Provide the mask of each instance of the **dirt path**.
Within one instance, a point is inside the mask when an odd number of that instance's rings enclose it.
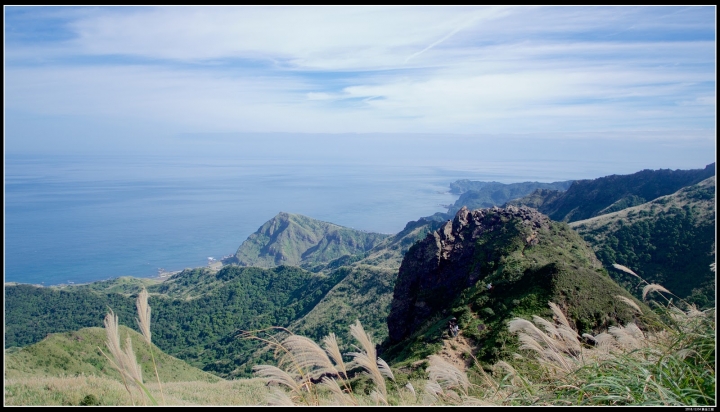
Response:
[[[456,366],[459,370],[464,371],[473,364],[473,360],[471,356],[465,354],[472,353],[476,347],[470,344],[469,340],[465,339],[461,334],[456,337],[454,338],[443,339],[443,347],[438,354],[440,356],[445,360]]]

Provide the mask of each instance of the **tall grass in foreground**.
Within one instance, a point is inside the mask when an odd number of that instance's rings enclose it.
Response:
[[[634,323],[613,327],[595,335],[577,333],[560,307],[549,301],[554,317],[550,320],[535,316],[531,320],[516,318],[507,323],[509,330],[517,336],[521,346],[514,358],[484,366],[470,353],[465,354],[474,360],[474,366],[464,372],[437,354],[426,359],[425,379],[407,380],[405,386],[396,382],[396,373],[378,356],[372,340],[358,321],[350,327],[350,335],[357,344],[352,352],[342,354],[334,333],[324,337],[321,346],[308,338],[292,334],[282,327],[248,334],[243,337],[265,341],[274,351],[278,366],[260,365],[254,368],[261,379],[218,382],[177,382],[162,385],[154,362],[157,383],[144,383],[128,336],[124,349],[120,344],[117,316],[110,310],[105,319],[108,355],[101,351],[120,373],[121,381],[93,376],[51,378],[5,379],[5,400],[8,405],[114,405],[158,404],[153,394],[159,391],[165,404],[182,405],[366,405],[654,405],[697,406],[716,404],[715,391],[715,309],[701,311],[681,300],[677,304],[669,297],[664,304],[655,303],[654,315],[645,314],[633,300],[618,295],[618,300],[634,308],[637,318],[650,327],[643,331]],[[148,295],[138,296],[139,324],[146,342],[150,344]],[[643,299],[651,293],[669,293],[662,286],[645,283]],[[356,386],[360,379],[368,382],[368,391]],[[88,393],[103,393],[102,399],[91,397]],[[635,272],[617,264],[617,270]]]
[[[281,340],[276,336],[260,337],[258,333],[246,333],[244,337],[263,341],[272,347],[279,366],[265,365],[254,366],[254,370],[257,375],[267,379],[268,384],[282,385],[290,391],[273,390],[267,402],[273,405],[293,405],[297,404],[311,406],[326,403],[322,396],[331,395],[337,405],[358,405],[362,402],[353,391],[349,381],[348,370],[360,367],[373,383],[375,388],[369,395],[375,404],[388,405],[388,392],[385,378],[394,380],[393,374],[386,362],[377,356],[376,350],[371,338],[364,330],[360,322],[356,321],[350,328],[350,334],[361,346],[353,345],[356,351],[346,354],[352,357],[351,361],[346,363],[339,349],[336,337],[332,333],[323,339],[324,347],[321,347],[311,339],[289,333],[286,329],[279,328],[286,336]]]
[[[516,318],[508,322],[508,329],[517,336],[521,344],[519,352],[512,359],[483,366],[473,356],[475,367],[463,372],[440,356],[432,355],[427,360],[426,381],[388,389],[384,377],[392,378],[391,370],[363,340],[359,320],[351,329],[351,335],[363,345],[362,357],[358,352],[347,353],[354,359],[346,370],[337,367],[342,361],[336,344],[325,348],[326,352],[309,339],[291,335],[282,340],[267,340],[279,358],[279,367],[265,365],[256,367],[258,375],[267,378],[269,384],[277,384],[289,388],[289,393],[276,388],[268,400],[268,404],[303,405],[338,404],[343,405],[377,404],[476,405],[715,405],[715,309],[701,311],[683,301],[676,303],[666,297],[666,304],[650,303],[655,305],[654,316],[647,316],[633,300],[617,295],[618,300],[636,310],[636,318],[649,326],[647,330],[642,330],[634,323],[612,327],[596,335],[578,333],[572,326],[559,306],[549,301],[553,316],[552,321],[534,315],[532,320]],[[360,365],[375,385],[369,396],[352,392],[347,371]],[[616,264],[618,270],[628,271],[644,282],[643,300],[651,293],[671,293],[661,286],[647,283],[628,268]],[[332,350],[335,365],[326,357]]]
[[[34,377],[5,379],[5,406],[71,406],[86,405],[109,406],[130,406],[137,403],[137,396],[133,399],[121,381],[108,377],[90,375],[47,377]],[[258,379],[239,379],[230,381],[225,380],[213,383],[205,382],[163,382],[163,390],[168,405],[189,406],[198,406],[259,405],[265,403],[266,383]],[[158,383],[148,382],[146,385],[151,392],[159,391]],[[87,403],[88,398],[94,398],[94,403]]]
[[[106,346],[110,354],[108,355],[100,349],[101,353],[107,358],[110,363],[120,374],[125,388],[128,392],[134,405],[134,400],[132,387],[137,388],[140,393],[140,398],[145,405],[147,398],[154,406],[159,404],[143,381],[141,368],[134,353],[130,336],[126,337],[125,349],[121,348],[119,332],[119,325],[117,316],[111,310],[106,316],[104,322],[107,337]],[[136,304],[139,317],[137,321],[143,336],[150,348],[154,368],[163,400],[162,389],[152,349],[150,329],[150,308],[147,301],[148,297],[147,291],[143,288],[137,299]]]

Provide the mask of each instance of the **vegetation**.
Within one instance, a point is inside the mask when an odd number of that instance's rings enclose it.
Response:
[[[281,212],[263,225],[243,242],[236,252],[234,262],[244,266],[274,267],[278,265],[311,266],[320,263],[326,263],[346,255],[356,255],[368,251],[390,235],[360,231],[321,221],[300,215]]]
[[[165,405],[239,405],[258,404],[281,405],[634,405],[699,406],[715,404],[715,309],[701,312],[682,300],[683,309],[670,299],[652,314],[645,307],[622,295],[616,299],[635,313],[635,320],[594,334],[578,332],[559,305],[549,304],[554,321],[534,315],[531,322],[518,316],[503,326],[522,344],[508,357],[491,364],[481,364],[472,350],[462,354],[471,360],[471,368],[460,368],[444,355],[431,354],[411,372],[390,365],[379,357],[372,339],[358,320],[350,328],[351,335],[358,344],[353,352],[343,354],[334,333],[324,337],[322,347],[311,339],[290,333],[287,329],[272,328],[246,333],[241,337],[269,344],[278,366],[260,365],[253,367],[259,379],[205,384],[193,382],[152,384],[142,382],[143,369],[137,368],[132,372],[122,370],[143,358],[148,368],[153,356],[138,356],[137,348],[151,348],[147,295],[141,293],[137,299],[138,320],[143,336],[118,326],[112,311],[106,315],[106,344],[113,357],[108,359],[121,373],[112,379],[90,376],[14,378],[6,374],[6,402],[11,405],[124,405],[151,402],[155,405],[158,391]],[[644,284],[643,299],[654,293],[670,293],[664,287],[639,279]],[[123,377],[135,379],[143,393],[134,392],[122,383]],[[452,346],[461,339],[473,339],[464,326],[459,338],[444,339]],[[119,344],[122,330],[128,334],[125,350]],[[639,278],[637,274],[621,265],[615,265],[619,269]]]
[[[521,219],[515,218],[505,222],[499,230],[486,230],[471,244],[463,244],[461,249],[473,254],[470,258],[444,263],[442,271],[456,271],[467,276],[478,272],[477,281],[469,288],[465,279],[452,281],[453,290],[440,286],[433,290],[419,285],[423,307],[431,309],[426,322],[411,333],[409,337],[396,343],[385,343],[386,351],[384,355],[388,361],[412,364],[437,351],[442,341],[442,336],[450,317],[456,317],[466,336],[478,342],[474,355],[483,362],[492,362],[509,357],[516,349],[518,343],[512,339],[504,324],[516,316],[548,315],[547,302],[554,301],[566,310],[573,325],[584,334],[633,320],[633,313],[627,306],[617,302],[615,295],[633,298],[628,292],[613,282],[582,238],[564,223],[548,221],[548,227],[536,229],[535,242],[528,243],[527,239],[533,236],[532,231]],[[390,316],[387,321],[408,323],[407,319]],[[437,282],[434,272],[425,277]],[[413,301],[416,306],[421,301],[419,297]]]
[[[329,276],[311,273],[299,268],[283,266],[272,269],[248,268],[229,266],[215,273],[202,269],[187,270],[160,284],[149,287],[152,304],[159,311],[156,319],[154,341],[163,351],[220,376],[235,374],[249,376],[251,365],[241,368],[252,356],[254,346],[249,342],[241,342],[233,337],[241,330],[251,330],[279,324],[287,325],[306,314],[338,281],[343,272],[334,273]],[[126,326],[133,327],[134,298],[114,293],[103,294],[88,290],[41,288],[24,285],[6,287],[6,346],[22,346],[39,341],[49,333],[77,330],[84,327],[102,326],[107,307],[113,307]]]
[[[387,316],[400,262],[412,245],[446,222],[440,214],[409,223],[400,234],[363,241],[342,231],[325,233],[326,238],[301,252],[291,244],[303,231],[276,226],[274,244],[284,257],[297,256],[303,268],[282,265],[271,268],[228,266],[217,272],[202,268],[186,270],[164,281],[128,278],[60,288],[5,284],[5,397],[7,405],[256,405],[260,404],[351,405],[715,405],[715,274],[705,269],[714,259],[714,178],[645,204],[642,192],[626,194],[602,208],[599,216],[572,225],[593,247],[606,269],[602,269],[592,250],[567,224],[552,223],[530,247],[524,227],[512,221],[478,239],[470,269],[484,273],[477,283],[438,303],[438,311],[408,338],[396,345],[375,345],[388,337]],[[455,339],[445,332],[449,317],[457,316],[462,333]],[[661,188],[650,174],[638,175],[640,187]],[[673,171],[659,171],[669,176],[668,185],[682,179]],[[350,329],[346,341],[332,332]],[[152,341],[150,331],[150,304],[153,308]],[[614,278],[630,292],[618,288]]]
[[[545,200],[539,199],[540,193],[536,192],[527,197],[514,200],[508,203],[516,206],[523,205],[534,207],[555,221],[573,222],[590,218],[647,202],[673,193],[686,186],[695,184],[715,175],[715,162],[702,169],[686,170],[671,170],[667,169],[653,170],[645,170],[629,175],[612,175],[596,179],[575,181],[564,193],[560,194],[553,191],[544,192],[549,198]]]
[[[715,307],[715,277],[705,269],[715,258],[715,178],[713,177],[674,193],[644,204],[617,212],[571,224],[594,249],[598,257],[609,270],[616,262],[629,267],[638,267],[638,273],[650,282],[663,284],[679,296],[703,308]],[[641,291],[634,287],[636,279],[622,272],[610,270],[613,279],[632,292],[637,298]]]
[[[369,331],[382,339],[387,335],[386,318],[397,269],[406,250],[416,241],[438,226],[439,222],[422,219],[409,224],[398,234],[388,238],[363,255],[347,256],[316,266],[313,273],[295,267],[283,266],[268,269],[228,266],[216,272],[203,268],[185,270],[160,283],[124,278],[87,285],[60,288],[23,285],[6,286],[6,347],[20,347],[39,342],[49,334],[102,326],[107,307],[112,307],[123,325],[138,330],[133,322],[134,300],[144,285],[148,288],[151,303],[159,313],[154,322],[154,341],[164,352],[184,360],[194,366],[223,377],[250,376],[254,362],[269,359],[270,354],[257,354],[259,346],[254,342],[237,340],[235,336],[243,330],[259,329],[275,325],[284,325],[317,339],[329,331],[348,327],[353,319],[361,319]]]
[[[363,344],[365,352],[348,354],[372,377],[371,389],[359,394],[352,382],[363,378],[351,377],[352,363],[346,366],[335,345],[335,335],[328,335],[323,348],[308,338],[291,335],[283,341],[267,340],[279,356],[278,366],[260,366],[255,369],[271,383],[285,386],[289,391],[274,390],[266,399],[269,405],[384,405],[496,405],[509,406],[532,405],[543,406],[558,405],[607,406],[611,405],[682,406],[706,406],[715,404],[715,309],[702,312],[683,301],[684,310],[669,299],[653,313],[646,312],[633,300],[618,295],[617,300],[635,313],[636,321],[611,327],[596,334],[582,333],[575,329],[560,306],[549,301],[550,312],[554,320],[533,315],[532,321],[517,316],[504,326],[522,344],[506,359],[483,365],[470,351],[464,354],[472,360],[473,367],[463,370],[444,357],[433,353],[426,358],[422,378],[411,379],[395,368],[391,368]],[[666,290],[661,286],[646,283],[645,294]],[[356,339],[361,324],[357,323],[350,329]],[[642,330],[636,322],[651,326]]]

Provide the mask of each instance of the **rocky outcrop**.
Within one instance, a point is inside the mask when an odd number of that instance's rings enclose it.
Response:
[[[547,310],[547,302],[552,301],[562,306],[580,329],[590,330],[600,325],[632,319],[631,313],[625,308],[617,308],[615,295],[630,295],[611,280],[587,244],[566,224],[552,221],[546,216],[531,208],[509,206],[505,208],[481,209],[470,211],[466,208],[459,210],[453,219],[412,247],[404,257],[395,286],[388,322],[389,342],[392,346],[410,336],[437,315],[447,316],[451,309],[456,316],[466,312],[467,318],[460,318],[462,326],[482,322],[494,322],[500,328],[505,319],[514,316],[520,308],[527,313]],[[490,294],[486,287],[491,282],[495,290]]]
[[[511,207],[483,209],[470,211],[465,206],[459,210],[452,221],[448,220],[440,229],[430,234],[408,251],[401,265],[394,292],[394,297],[388,321],[391,342],[397,342],[413,331],[433,314],[458,296],[461,291],[475,284],[483,275],[480,265],[475,265],[476,240],[488,232],[508,231],[508,222],[519,223],[524,234],[524,241],[529,245],[537,243],[537,229],[549,227],[549,219],[535,210],[525,207]]]

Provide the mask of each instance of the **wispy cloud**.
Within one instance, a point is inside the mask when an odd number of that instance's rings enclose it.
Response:
[[[715,130],[715,7],[263,7],[114,7],[72,8],[6,7],[5,107],[11,111],[44,115],[111,116],[131,122],[140,118],[166,123],[169,130],[203,131],[374,132],[505,133],[652,130]]]

